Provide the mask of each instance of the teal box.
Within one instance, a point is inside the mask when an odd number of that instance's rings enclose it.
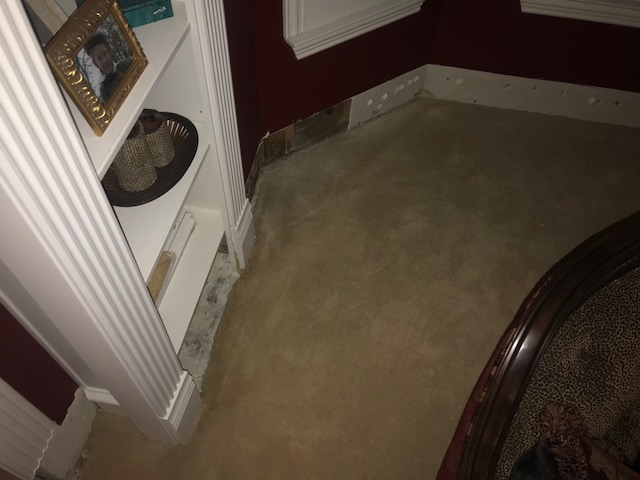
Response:
[[[131,27],[136,27],[174,16],[171,1],[172,0],[119,0],[118,3]]]

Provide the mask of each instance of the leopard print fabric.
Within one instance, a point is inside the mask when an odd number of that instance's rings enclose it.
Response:
[[[512,422],[498,461],[495,479],[508,480],[511,469],[518,458],[540,438],[540,414],[550,402],[574,406],[583,420],[587,435],[600,443],[621,460],[626,462],[634,461],[640,450],[640,269],[636,268],[611,282],[591,296],[565,320],[540,361],[528,385]]]

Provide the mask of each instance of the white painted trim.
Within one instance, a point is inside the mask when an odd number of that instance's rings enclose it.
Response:
[[[120,407],[118,402],[108,390],[104,389],[90,387],[86,387],[83,389],[85,395],[88,400],[97,404],[101,406],[116,407]]]
[[[520,0],[522,13],[527,13],[560,17],[597,22],[640,28],[640,3],[636,0]]]
[[[19,478],[30,480],[34,477],[54,429],[55,424],[24,398],[0,377],[0,468],[8,471]]]
[[[52,437],[49,442],[37,472],[39,477],[65,479],[71,478],[77,463],[82,454],[84,445],[90,433],[92,424],[96,413],[96,405],[88,400],[80,387],[75,393],[74,399],[61,425],[56,425]]]
[[[238,242],[236,236],[238,227],[250,222],[251,226],[245,226],[246,230],[252,229],[253,216],[246,215],[248,201],[246,197],[241,153],[230,63],[223,0],[205,0],[202,4],[196,3],[196,15],[201,29],[207,33],[208,38],[200,38],[205,44],[202,51],[207,53],[203,59],[207,86],[210,100],[214,106],[213,111],[214,116],[213,120],[216,142],[215,148],[218,156],[225,202],[226,215],[224,215],[226,232],[231,232],[231,238],[226,238],[231,258],[238,258],[241,268],[246,267],[254,243]]]
[[[420,11],[424,0],[383,0],[362,7],[354,8],[347,2],[341,5],[342,10],[329,15],[330,20],[326,21],[319,18],[317,14],[318,7],[317,0],[283,0],[283,18],[284,38],[293,49],[297,59],[301,59],[378,28]]]
[[[252,250],[256,240],[256,234],[251,203],[246,199],[242,215],[238,224],[233,230],[234,240],[236,247],[237,258],[240,268],[243,269],[248,265]]]
[[[424,89],[436,98],[480,105],[554,115],[583,120],[635,127],[640,127],[640,94],[632,92],[512,76],[429,64],[426,71]]]
[[[197,423],[201,405],[197,387],[193,379],[189,373],[184,370],[181,380],[181,382],[168,409],[165,419],[171,425],[175,443],[183,444],[187,442]]]
[[[200,406],[199,394],[191,377],[181,367],[104,192],[57,84],[46,62],[19,0],[0,1],[0,128],[0,203],[0,221],[11,233],[0,242],[0,261],[4,273],[0,295],[29,330],[91,396],[121,408],[147,436],[167,442],[184,442],[196,423]],[[195,15],[213,116],[215,141],[227,210],[225,231],[241,222],[246,206],[222,0],[192,0],[185,4]],[[29,304],[38,304],[37,310],[29,309]]]
[[[182,426],[168,421],[176,393],[185,381],[182,369],[95,171],[59,89],[30,25],[20,0],[6,0],[0,3],[0,124],[0,199],[0,222],[10,233],[0,243],[0,257],[11,277],[3,280],[2,291],[20,294],[17,284],[35,300],[46,315],[29,318],[32,327],[46,341],[53,330],[68,344],[68,351],[56,351],[71,369],[78,372],[75,363],[79,359],[92,371],[94,384],[86,386],[107,390],[147,436],[167,442],[183,440]],[[199,404],[198,391],[191,388],[189,404]],[[189,427],[195,419],[183,415],[179,418]]]

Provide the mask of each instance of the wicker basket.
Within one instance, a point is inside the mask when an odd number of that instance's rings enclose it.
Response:
[[[141,123],[139,121],[133,129],[117,154],[114,160],[112,167],[122,189],[129,192],[139,192],[145,190],[154,184],[157,179],[157,173],[153,162],[153,158]]]

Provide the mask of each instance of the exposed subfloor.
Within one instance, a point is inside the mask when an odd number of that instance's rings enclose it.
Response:
[[[202,384],[213,346],[215,335],[223,315],[228,298],[232,288],[239,276],[232,264],[228,252],[219,250],[216,255],[205,285],[179,352],[179,358],[183,368],[190,372],[198,388],[202,391]]]
[[[144,438],[127,418],[101,412],[94,422],[81,475],[82,480],[153,479],[263,480],[268,479],[434,479],[470,390],[497,341],[528,291],[550,266],[587,237],[640,207],[640,131],[628,128],[421,98],[405,107],[270,165],[261,175],[253,205],[258,239],[249,267],[235,283],[215,338],[211,359],[202,384],[203,410],[196,430],[187,446],[164,445]]]

